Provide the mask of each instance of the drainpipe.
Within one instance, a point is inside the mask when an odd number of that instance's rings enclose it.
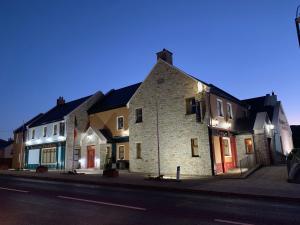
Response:
[[[211,166],[212,176],[216,175],[215,174],[214,165],[214,154],[213,152],[214,148],[213,150],[212,135],[212,128],[211,130],[212,122],[212,116],[211,118],[212,113],[211,110],[210,91],[209,89],[208,96],[208,105],[209,119],[208,128],[209,144],[210,152]]]

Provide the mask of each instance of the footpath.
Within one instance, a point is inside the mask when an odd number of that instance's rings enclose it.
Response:
[[[28,178],[46,180],[51,181],[68,182],[84,184],[98,185],[112,187],[119,187],[135,189],[144,189],[151,190],[175,192],[195,194],[200,194],[231,197],[238,197],[269,200],[280,201],[300,202],[300,184],[287,183],[287,171],[286,166],[272,166],[270,167],[263,167],[258,170],[245,179],[234,179],[222,177],[184,177],[180,182],[172,181],[164,181],[148,180],[146,174],[139,174],[126,172],[121,171],[119,177],[111,178],[104,177],[98,173],[91,174],[71,175],[60,172],[37,173],[29,171],[0,170],[0,176],[10,176],[22,178]]]

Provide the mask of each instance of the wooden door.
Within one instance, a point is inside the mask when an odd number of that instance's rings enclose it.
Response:
[[[95,146],[88,146],[87,149],[87,168],[94,168],[95,166]]]

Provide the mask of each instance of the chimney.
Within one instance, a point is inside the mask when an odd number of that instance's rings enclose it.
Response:
[[[65,101],[63,97],[61,95],[57,100],[57,106],[60,106],[65,104]]]
[[[269,94],[266,95],[264,105],[267,106],[275,106],[277,103],[277,96],[274,92],[273,90],[271,95]]]
[[[157,60],[161,59],[170,64],[173,65],[173,62],[172,57],[173,53],[165,49],[163,49],[163,50],[155,54],[157,55]]]

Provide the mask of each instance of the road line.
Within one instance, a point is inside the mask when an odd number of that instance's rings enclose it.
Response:
[[[28,193],[29,191],[14,189],[10,188],[0,187],[1,190],[4,190],[17,192],[24,193]]]
[[[225,223],[229,224],[242,225],[255,225],[253,224],[252,224],[240,222],[227,220],[218,219],[214,219],[215,222]]]
[[[137,207],[125,205],[120,204],[116,204],[107,202],[97,201],[84,199],[71,197],[65,196],[56,196],[59,198],[71,200],[80,201],[85,202],[98,204],[112,206],[118,207],[131,209],[135,210],[146,211],[146,208]]]

